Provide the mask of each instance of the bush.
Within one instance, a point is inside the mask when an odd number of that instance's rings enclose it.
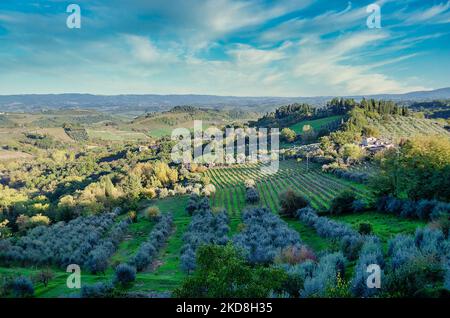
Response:
[[[355,267],[355,273],[351,282],[351,288],[352,294],[356,297],[371,297],[379,293],[380,289],[367,287],[367,280],[371,273],[367,271],[368,265],[375,264],[380,266],[381,271],[384,266],[384,262],[382,248],[381,244],[379,239],[375,237],[367,237],[361,249],[360,255]],[[383,281],[383,270],[380,274],[381,284]]]
[[[304,287],[301,293],[301,297],[325,297],[327,291],[331,288],[336,287],[337,283],[337,277],[345,277],[345,259],[341,253],[334,253],[330,254],[327,254],[321,257],[318,265],[314,271],[312,276],[306,278],[304,283]]]
[[[137,221],[137,215],[136,211],[129,211],[128,214],[128,216],[132,223],[136,223]]]
[[[163,199],[169,196],[169,192],[167,188],[162,188],[159,190],[158,197],[161,199]]]
[[[259,195],[258,191],[254,188],[247,188],[246,193],[246,202],[250,204],[255,204],[259,202]]]
[[[285,272],[277,268],[265,267],[253,267],[249,265],[239,251],[230,244],[225,246],[209,245],[201,246],[197,252],[197,258],[198,262],[196,271],[184,281],[181,287],[174,291],[175,297],[188,298],[198,297],[205,298],[241,298],[256,297],[260,298],[269,297],[271,291],[280,289],[286,278]]]
[[[209,184],[205,185],[202,191],[202,193],[203,195],[208,197],[216,192],[216,189],[214,185],[212,184]]]
[[[359,200],[355,200],[352,204],[352,211],[355,213],[359,213],[364,211],[368,208],[366,203],[362,200],[358,199]]]
[[[311,279],[316,268],[316,263],[310,260],[308,260],[302,263],[293,265],[285,264],[280,264],[279,267],[285,271],[288,277],[283,284],[282,290],[288,293],[290,297],[294,297],[296,298],[300,297],[300,291],[302,291],[304,287],[304,283],[307,278]]]
[[[186,209],[187,213],[191,216],[193,215],[194,211],[198,209],[199,200],[200,200],[198,196],[199,195],[195,195],[195,194],[190,196],[188,201],[187,204]]]
[[[407,218],[418,218],[424,220],[428,220],[430,219],[434,221],[450,216],[450,203],[441,202],[439,201],[422,199],[416,202],[408,200],[401,200],[391,196],[383,196],[378,198],[377,205],[378,210],[380,211],[398,215]]]
[[[135,281],[136,277],[136,269],[133,267],[127,264],[121,264],[116,267],[115,273],[115,277],[114,279],[115,283],[119,283],[123,286],[127,285],[130,283]]]
[[[25,277],[21,276],[22,277],[15,278],[11,283],[10,287],[15,298],[28,298],[33,296],[34,294],[34,288],[32,283],[31,280]]]
[[[54,278],[54,274],[50,269],[46,269],[41,271],[33,277],[33,281],[41,283],[45,286],[46,288],[50,280]]]
[[[362,235],[368,235],[372,233],[373,227],[371,223],[360,223],[358,229],[359,227],[358,232]]]
[[[157,221],[161,217],[161,213],[159,208],[156,206],[150,206],[152,207],[148,207],[145,211],[145,216],[148,220],[153,221]]]
[[[281,218],[275,215],[265,208],[254,208],[246,210],[243,214],[243,220],[245,227],[242,232],[235,235],[233,241],[236,247],[240,247],[245,251],[247,258],[251,263],[266,264],[271,263],[280,252],[285,248],[291,246],[300,246],[301,241],[298,232],[291,229],[288,226]]]
[[[114,288],[112,284],[110,283],[106,283],[101,282],[90,285],[83,284],[82,288],[81,289],[81,297],[84,298],[110,298],[113,294]]]
[[[288,128],[283,128],[281,131],[281,139],[287,142],[292,142],[296,140],[297,134],[292,129]]]
[[[353,206],[356,199],[356,197],[353,192],[348,191],[344,191],[334,198],[331,203],[330,209],[330,213],[336,215],[340,215],[346,213],[353,212],[354,210]]]
[[[244,183],[246,188],[254,188],[256,184],[254,180],[252,179],[246,179]]]
[[[276,260],[277,262],[282,263],[293,265],[305,262],[306,261],[317,261],[317,257],[311,249],[304,245],[300,246],[302,247],[296,246],[289,246],[283,249],[279,255]]]
[[[281,192],[279,199],[281,208],[280,213],[283,216],[294,218],[297,216],[297,210],[304,208],[310,204],[307,199],[301,195],[291,190],[288,190],[282,193]]]
[[[391,295],[399,297],[417,297],[428,293],[427,289],[432,288],[437,288],[442,285],[448,264],[449,247],[448,242],[441,231],[427,228],[417,230],[415,236],[399,235],[392,239],[388,242],[389,270],[387,274],[386,284],[387,292]]]
[[[225,210],[216,214],[212,212],[209,206],[209,200],[205,198],[199,200],[197,203],[197,209],[192,211],[193,215],[187,231],[184,233],[183,240],[184,244],[181,250],[181,266],[182,270],[189,272],[195,269],[196,265],[195,253],[198,247],[202,245],[211,244],[224,245],[228,243],[228,236],[229,228],[228,224],[229,220]]]
[[[359,233],[352,229],[349,225],[331,220],[325,217],[319,217],[315,211],[312,208],[308,207],[298,211],[299,220],[308,226],[314,228],[319,236],[337,241],[339,241],[341,250],[348,259],[353,260],[357,258],[360,249],[363,243],[363,238]]]

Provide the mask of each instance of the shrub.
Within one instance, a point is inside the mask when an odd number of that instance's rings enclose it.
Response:
[[[256,204],[258,201],[259,203],[259,195],[258,191],[254,188],[247,188],[246,193],[246,202],[250,204]]]
[[[407,218],[419,218],[425,220],[430,219],[434,221],[450,216],[450,203],[441,202],[439,201],[422,199],[416,202],[408,200],[401,200],[391,196],[384,196],[379,198],[378,197],[377,206],[378,210],[380,211],[398,215]]]
[[[32,283],[30,279],[22,276],[14,279],[11,283],[10,287],[15,298],[25,298],[32,297],[34,294],[34,288]]]
[[[311,249],[304,245],[300,246],[302,247],[296,246],[289,246],[283,249],[280,254],[277,258],[277,262],[282,263],[286,263],[292,265],[302,263],[306,261],[317,261],[317,257]]]
[[[420,294],[424,293],[426,288],[430,286],[430,283],[441,281],[443,280],[444,273],[443,273],[439,263],[430,260],[429,258],[422,255],[418,255],[397,269],[389,272],[386,278],[386,288],[387,292],[396,297],[420,297]]]
[[[202,193],[203,195],[208,197],[216,192],[216,189],[214,185],[212,184],[206,184],[203,189]]]
[[[281,209],[280,214],[284,216],[293,218],[297,216],[297,211],[309,205],[309,203],[307,199],[301,195],[291,190],[288,190],[282,193],[281,193],[279,198]]]
[[[403,202],[400,214],[401,217],[407,218],[411,218],[416,216],[417,215],[416,210],[416,203],[411,201],[406,201],[404,202]]]
[[[436,204],[436,201],[433,201],[422,199],[418,201],[417,206],[416,212],[418,217],[419,218],[423,220],[428,220]]]
[[[82,288],[81,289],[81,297],[84,298],[108,298],[112,296],[114,289],[113,285],[110,283],[106,283],[101,282],[90,285],[83,284]]]
[[[248,260],[252,263],[258,263],[262,264],[271,263],[278,254],[285,248],[291,246],[300,246],[301,241],[298,232],[291,230],[285,222],[265,208],[255,208],[246,210],[243,214],[243,220],[245,227],[242,232],[235,235],[233,241],[236,246],[242,248],[245,252]]]
[[[296,298],[300,296],[300,292],[304,287],[304,283],[307,278],[311,278],[316,268],[316,263],[310,260],[308,260],[302,263],[292,265],[286,264],[282,264],[278,266],[285,271],[288,277],[283,283],[282,290],[288,293],[292,297],[296,297]]]
[[[136,277],[136,269],[133,267],[127,264],[121,264],[116,267],[114,281],[124,286],[130,283],[135,281]]]
[[[130,220],[132,223],[136,223],[137,221],[137,215],[136,211],[129,211],[128,214],[128,216]]]
[[[334,253],[330,254],[327,254],[321,257],[318,265],[314,271],[312,276],[305,279],[303,291],[302,289],[301,294],[302,297],[322,297],[326,296],[326,292],[331,288],[336,287],[337,281],[338,276],[343,277],[345,276],[345,259],[341,253]]]
[[[158,196],[160,199],[164,199],[164,198],[168,197],[169,193],[168,189],[166,188],[161,188],[159,191]]]
[[[185,272],[189,273],[195,269],[196,265],[196,256],[194,251],[189,245],[189,247],[185,249],[181,256],[180,261],[181,259],[181,269]]]
[[[38,226],[40,225],[47,226],[50,224],[50,220],[48,216],[45,216],[40,213],[36,215],[31,217],[30,220],[32,227]]]
[[[161,213],[159,208],[156,206],[150,206],[152,207],[148,207],[145,211],[145,216],[148,220],[153,221],[157,221],[161,217]]]
[[[252,179],[246,179],[244,183],[246,188],[254,188],[256,184],[254,180]]]
[[[282,140],[286,141],[287,142],[292,142],[296,140],[297,134],[292,129],[288,128],[283,128],[281,131],[281,136]]]
[[[434,220],[438,220],[442,218],[450,215],[450,203],[438,202],[437,202],[430,216],[431,219]]]
[[[85,264],[85,265],[89,270],[92,274],[103,273],[106,271],[108,265],[108,261],[109,257],[106,248],[97,248],[91,252],[88,257],[88,259]]]
[[[188,214],[192,216],[195,210],[197,210],[199,202],[199,198],[196,194],[190,196],[188,201],[187,203],[186,210]]]
[[[363,223],[359,223],[358,230],[358,232],[362,235],[368,235],[372,233],[373,228],[371,223],[366,223],[362,222]]]
[[[298,210],[299,220],[308,226],[314,228],[319,236],[341,242],[340,243],[340,248],[346,257],[351,260],[357,258],[360,249],[363,243],[363,238],[359,233],[352,229],[349,225],[331,220],[325,217],[319,217],[313,209],[309,207]]]
[[[369,265],[374,264],[379,265],[381,270],[384,266],[383,254],[381,244],[378,238],[374,237],[367,237],[361,249],[360,255],[355,267],[355,273],[351,282],[351,290],[353,295],[357,297],[371,297],[375,295],[381,291],[377,288],[367,288],[367,280],[371,273],[367,271]],[[380,274],[381,283],[383,281],[383,270]]]
[[[41,283],[42,283],[46,288],[50,280],[54,278],[54,273],[49,269],[45,269],[36,274],[33,278],[34,281]]]
[[[425,228],[417,230],[415,236],[399,235],[389,241],[388,246],[388,254],[390,258],[386,287],[389,294],[399,297],[417,297],[428,293],[427,289],[441,286],[448,265],[449,245],[442,232],[434,229]]]
[[[355,213],[359,213],[364,211],[367,210],[367,205],[363,200],[357,199],[352,204],[352,211]]]
[[[193,216],[188,228],[183,237],[184,244],[181,251],[181,266],[182,270],[189,272],[195,269],[195,253],[198,247],[202,245],[210,244],[225,245],[228,241],[228,237],[227,235],[229,230],[228,221],[229,223],[228,217],[225,211],[214,214],[209,207],[209,200],[205,198],[199,200],[197,204],[197,209],[192,212]]]
[[[202,246],[198,249],[197,256],[198,263],[197,268],[193,274],[185,280],[180,288],[176,289],[174,293],[176,297],[186,298],[197,297],[228,298],[239,297],[237,298],[259,297],[257,298],[269,297],[271,291],[280,289],[286,278],[285,272],[277,268],[263,267],[253,267],[248,264],[238,250],[234,248],[231,244],[225,246],[209,245]]]
[[[356,198],[353,192],[348,191],[344,191],[334,198],[331,203],[330,209],[330,213],[336,215],[340,215],[346,213],[353,212],[354,210],[353,208],[354,202]]]

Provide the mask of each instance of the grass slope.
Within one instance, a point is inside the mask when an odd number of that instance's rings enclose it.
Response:
[[[344,116],[338,115],[335,116],[333,116],[312,120],[308,120],[299,122],[289,127],[289,128],[293,130],[298,134],[302,134],[303,132],[303,127],[306,125],[310,125],[316,132],[320,130],[322,127],[326,126],[331,123],[340,120]]]

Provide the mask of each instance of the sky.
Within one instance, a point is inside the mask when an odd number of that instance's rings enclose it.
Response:
[[[197,94],[247,96],[318,96],[396,93],[450,87],[450,0],[382,0],[378,1],[302,0],[73,0],[0,0],[0,94],[88,93],[109,95],[124,94]],[[70,4],[77,4],[81,9],[81,28],[68,28],[66,21],[70,14],[65,11]],[[367,7],[375,2],[381,9],[381,28],[369,28]]]

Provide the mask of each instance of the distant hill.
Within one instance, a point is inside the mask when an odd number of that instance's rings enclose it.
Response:
[[[80,94],[45,94],[41,95],[0,95],[0,111],[39,111],[43,109],[76,108],[83,108],[116,113],[142,113],[166,111],[177,105],[191,105],[195,107],[225,109],[236,109],[254,111],[263,113],[271,111],[280,106],[295,103],[308,103],[317,107],[324,106],[333,96],[301,97],[246,97],[203,95],[157,95],[153,94],[143,95],[102,95]],[[430,91],[422,91],[399,94],[362,95],[354,96],[341,96],[359,100],[363,98],[386,99],[408,103],[416,101],[427,101],[437,99],[450,99],[450,88],[443,88]]]
[[[191,106],[177,106],[167,111],[158,113],[153,112],[143,115],[136,118],[130,123],[128,128],[137,131],[147,131],[152,137],[157,137],[171,133],[172,129],[176,127],[180,127],[192,129],[194,120],[202,120],[205,129],[208,125],[221,126],[234,122],[241,122],[258,118],[258,114],[250,112],[235,110],[223,110],[203,108],[199,108]]]
[[[409,107],[415,111],[419,111],[424,113],[426,117],[431,118],[446,118],[444,119],[450,118],[450,99],[440,99],[436,100],[419,102],[412,103]]]

